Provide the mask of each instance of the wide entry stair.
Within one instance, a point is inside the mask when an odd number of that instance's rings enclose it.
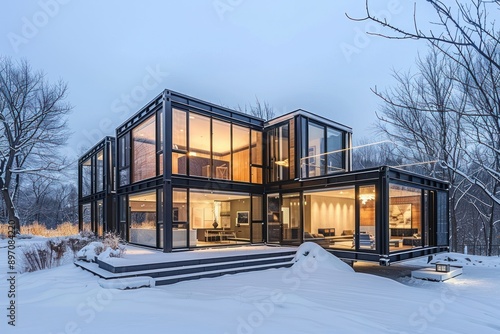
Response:
[[[297,248],[283,247],[249,246],[227,250],[207,250],[173,253],[163,253],[147,250],[155,254],[144,254],[140,256],[132,254],[127,258],[110,258],[103,261],[89,262],[80,260],[75,262],[75,265],[93,273],[98,276],[107,280],[136,277],[152,277],[155,281],[155,285],[166,285],[188,280],[218,277],[223,275],[278,268],[291,267]]]

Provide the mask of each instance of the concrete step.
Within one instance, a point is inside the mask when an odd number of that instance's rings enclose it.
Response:
[[[144,276],[152,277],[155,281],[157,285],[166,285],[188,280],[217,277],[228,274],[234,274],[246,272],[276,268],[291,267],[296,252],[290,251],[278,252],[252,254],[207,258],[183,261],[177,261],[157,263],[151,263],[129,266],[122,266],[116,270],[116,267],[111,269],[109,264],[101,261],[97,263],[90,263],[82,261],[76,261],[75,265],[91,272],[100,277],[108,280]]]

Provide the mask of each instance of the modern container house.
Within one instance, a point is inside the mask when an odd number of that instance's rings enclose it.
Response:
[[[98,180],[100,143],[79,160],[80,229],[90,228],[99,234],[100,228],[117,231],[130,243],[161,249],[165,252],[207,247],[266,243],[274,245],[298,245],[306,241],[314,241],[342,259],[376,261],[383,264],[448,250],[448,183],[387,166],[352,172],[352,130],[348,127],[304,110],[297,110],[268,121],[168,90],[166,90],[116,129],[115,158],[106,162],[114,168],[105,177],[115,175],[114,183],[108,178],[108,201],[106,215],[99,215],[99,195],[87,190],[90,170],[91,189]]]

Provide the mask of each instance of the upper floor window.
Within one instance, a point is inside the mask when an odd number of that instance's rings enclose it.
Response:
[[[136,182],[142,180],[156,176],[156,135],[155,116],[152,116],[132,130],[132,156],[133,160],[132,169],[132,182]]]
[[[346,153],[343,132],[328,126],[317,123],[304,121],[309,124],[304,127],[305,131],[303,144],[305,149],[302,150],[301,167],[301,171],[302,177],[311,177],[342,172],[346,171],[346,160],[345,162]]]

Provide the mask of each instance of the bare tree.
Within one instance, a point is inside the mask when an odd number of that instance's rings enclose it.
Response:
[[[500,10],[500,1],[466,0],[450,2],[427,0],[424,5],[432,7],[436,14],[437,21],[432,22],[432,29],[425,31],[421,29],[417,11],[416,2],[413,11],[413,28],[397,26],[371,13],[369,0],[365,1],[366,16],[360,19],[353,19],[359,21],[368,20],[380,24],[387,31],[373,34],[391,39],[414,39],[427,41],[435,53],[437,51],[448,64],[455,64],[455,70],[448,75],[454,83],[450,94],[457,99],[457,103],[438,105],[420,104],[413,106],[416,115],[422,112],[433,113],[438,110],[442,117],[453,114],[460,126],[457,133],[462,132],[461,139],[458,143],[460,164],[455,164],[454,159],[448,160],[446,155],[453,154],[447,146],[443,146],[442,154],[437,155],[433,152],[425,152],[438,157],[440,166],[481,190],[488,200],[481,196],[467,199],[477,210],[481,210],[481,221],[489,221],[484,231],[488,231],[487,241],[490,254],[497,222],[494,216],[496,209],[500,204],[500,73],[500,32],[495,26],[495,20],[490,18],[491,13]],[[391,99],[384,99],[395,108],[406,107]],[[456,227],[452,221],[452,233],[456,233]],[[488,205],[476,205],[481,198],[482,204],[491,203]],[[438,131],[448,132],[441,126]],[[423,125],[415,122],[415,128]]]
[[[427,41],[457,63],[462,64],[462,54],[471,52],[493,64],[500,71],[500,60],[494,51],[500,43],[500,35],[495,27],[495,20],[490,19],[489,14],[500,10],[500,0],[480,0],[454,1],[426,0],[425,5],[433,8],[437,16],[437,22],[431,22],[434,28],[427,31],[420,29],[421,23],[418,18],[417,2],[414,3],[413,16],[413,29],[393,25],[384,18],[375,16],[370,9],[370,1],[366,0],[365,5],[366,16],[362,18],[353,18],[346,14],[348,18],[357,21],[363,21],[368,20],[379,24],[387,29],[387,33],[368,33],[392,39],[410,39]]]
[[[416,171],[428,174],[449,181],[452,185],[450,195],[450,212],[452,249],[457,250],[457,228],[458,224],[454,209],[463,197],[462,179],[455,171],[461,167],[464,143],[462,128],[461,113],[449,113],[448,110],[462,110],[465,106],[464,96],[455,94],[458,85],[452,76],[458,67],[449,61],[433,48],[430,54],[424,58],[419,57],[417,61],[418,72],[414,74],[403,74],[393,73],[397,83],[396,88],[391,88],[384,92],[373,90],[385,103],[377,114],[379,131],[393,142],[398,144],[395,153],[410,163],[416,163]]]
[[[262,104],[259,99],[256,97],[256,101],[255,105],[250,105],[248,108],[246,104],[242,109],[242,107],[238,105],[237,109],[240,111],[253,116],[261,118],[265,120],[269,120],[275,117],[276,114],[274,109],[269,103],[264,101]]]
[[[9,220],[14,222],[17,234],[20,229],[19,215],[15,206],[15,200],[19,191],[21,174],[42,174],[63,169],[65,164],[57,159],[57,148],[64,145],[68,136],[66,118],[71,109],[70,105],[64,102],[67,92],[67,85],[62,81],[52,84],[47,81],[43,72],[34,72],[26,60],[14,62],[9,58],[0,58],[0,130],[2,134],[0,138],[0,189]]]

